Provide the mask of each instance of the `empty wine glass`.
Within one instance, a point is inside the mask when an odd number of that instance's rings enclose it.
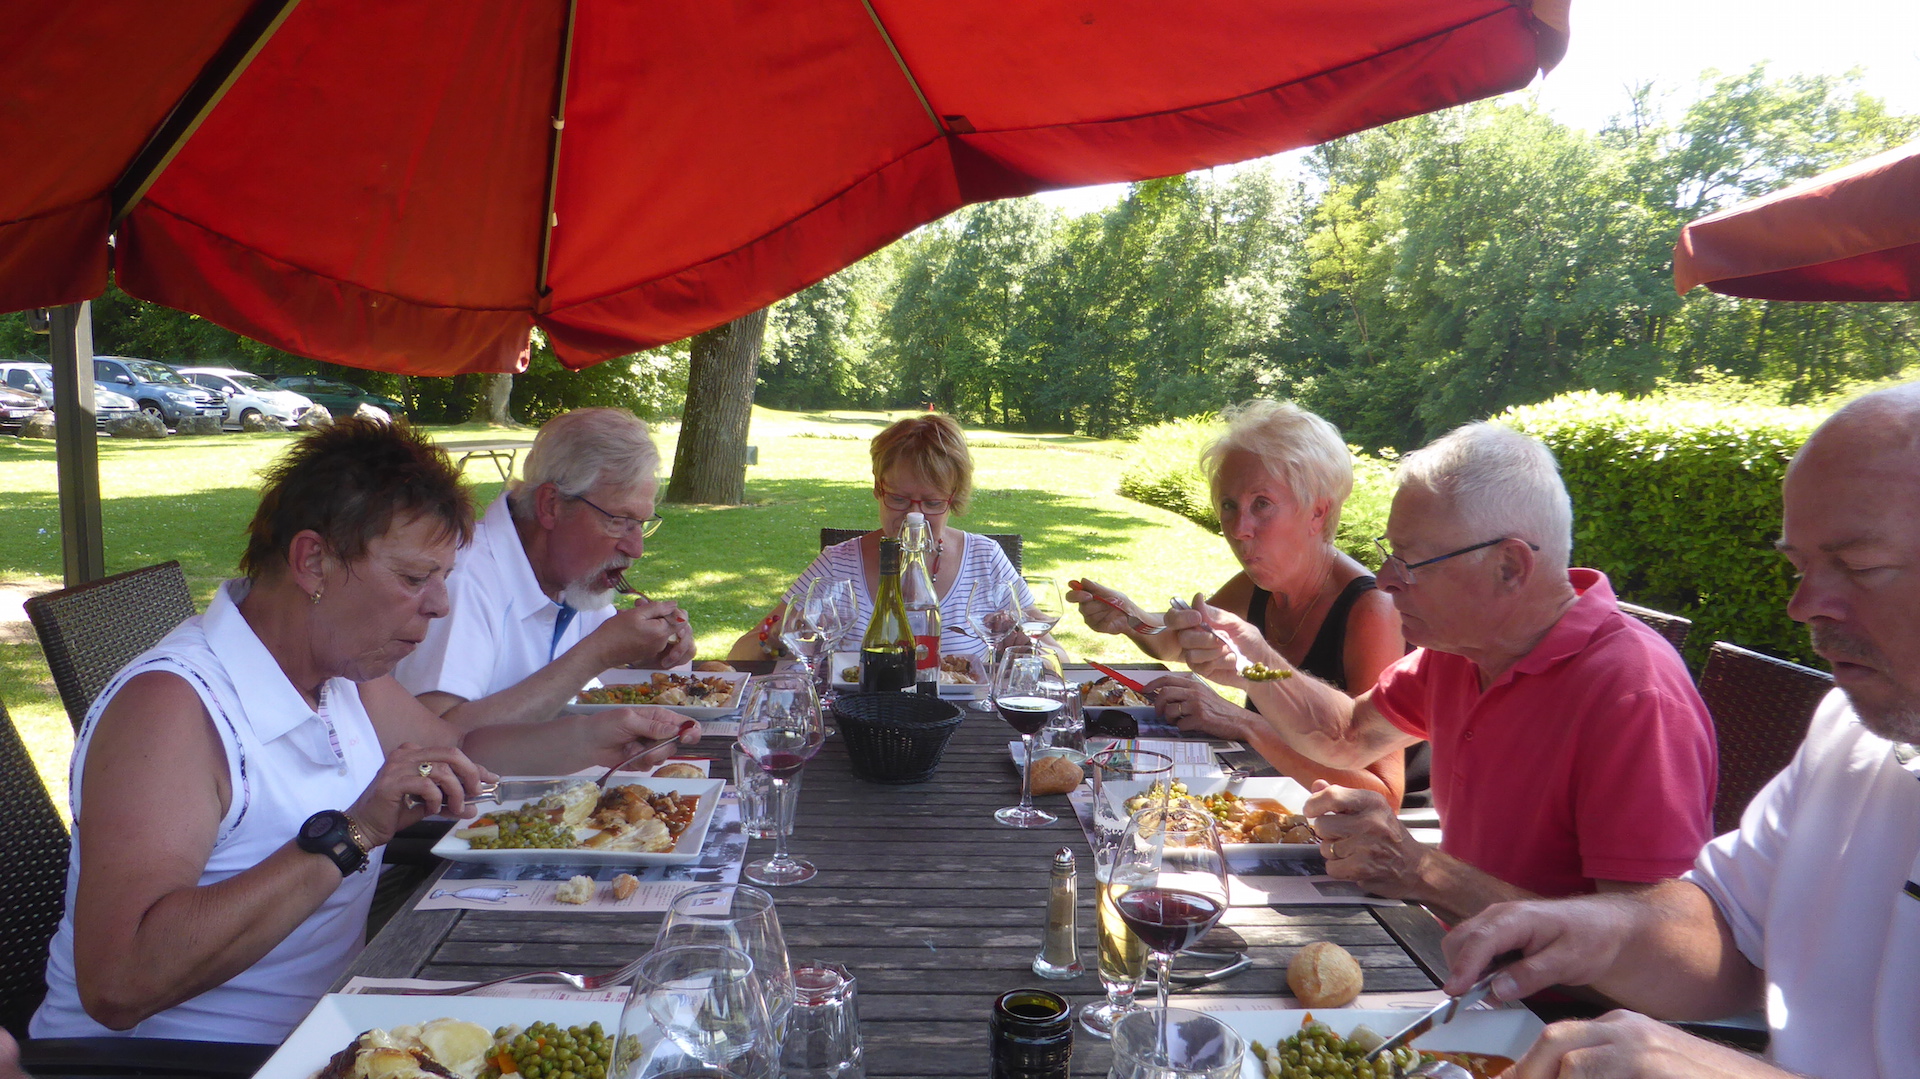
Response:
[[[1146,945],[1158,976],[1158,1007],[1166,1008],[1169,970],[1175,956],[1201,938],[1217,923],[1228,907],[1227,865],[1212,815],[1176,802],[1166,807],[1148,806],[1133,815],[1114,852],[1108,892],[1121,919]]]
[[[771,894],[747,884],[722,883],[689,889],[676,896],[663,920],[654,944],[658,948],[687,944],[723,945],[743,951],[752,961],[775,1031],[782,1031],[796,996],[788,950]]]
[[[1024,576],[1020,579],[1025,584],[1027,595],[1017,603],[1019,630],[1030,639],[1036,641],[1051,630],[1064,617],[1065,605],[1062,590],[1054,578],[1043,576]]]
[[[841,650],[847,635],[858,627],[858,604],[854,582],[847,578],[818,578],[812,585],[820,597],[819,620],[828,640],[827,653],[829,668],[825,673],[825,690],[822,706],[830,706],[835,696],[832,687],[834,673],[831,669],[834,655]]]
[[[654,949],[641,962],[623,1012],[616,1041],[615,1067],[606,1074],[622,1079],[680,1079],[685,1076],[720,1079],[776,1079],[780,1045],[750,957],[739,949],[713,944],[678,944]]]
[[[772,781],[774,797],[784,797],[785,787],[799,774],[808,760],[817,753],[824,739],[824,721],[811,679],[799,671],[786,670],[752,679],[741,714],[737,744]],[[774,856],[745,866],[745,879],[767,886],[783,886],[811,879],[817,870],[808,862],[788,856],[786,832],[776,829]]]
[[[1064,677],[1057,656],[1048,649],[1014,645],[1003,650],[991,687],[994,705],[1003,719],[1021,735],[1024,754],[1021,801],[1017,806],[1000,809],[994,814],[1000,823],[1014,827],[1036,827],[1053,823],[1057,817],[1033,806],[1031,792],[1031,771],[1035,756],[1035,735],[1054,713],[1065,708],[1070,685]]]
[[[1007,601],[1006,586],[981,577],[971,585],[966,595],[963,618],[966,634],[983,642],[985,658],[983,671],[989,683],[998,665],[998,651],[1000,643],[1014,628],[1014,618],[1005,608]],[[989,698],[972,702],[972,707],[981,711],[994,710]]]
[[[790,653],[797,657],[810,678],[814,676],[816,660],[831,646],[832,637],[827,633],[824,623],[822,602],[825,597],[820,579],[815,579],[804,589],[798,592],[787,606],[780,627],[780,637]]]

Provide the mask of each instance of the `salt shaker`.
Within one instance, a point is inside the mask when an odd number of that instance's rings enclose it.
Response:
[[[1035,973],[1048,979],[1067,979],[1079,976],[1084,969],[1077,956],[1077,878],[1074,853],[1070,848],[1062,847],[1056,853],[1052,863],[1046,925],[1042,948],[1031,966]]]

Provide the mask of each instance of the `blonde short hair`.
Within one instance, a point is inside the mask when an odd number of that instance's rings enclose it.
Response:
[[[972,492],[973,463],[963,430],[957,422],[945,414],[930,413],[897,420],[872,438],[870,446],[874,479],[877,485],[886,473],[897,466],[905,466],[945,492],[955,514],[964,510]]]
[[[1351,454],[1338,429],[1327,420],[1292,403],[1265,399],[1254,399],[1223,410],[1228,431],[1202,451],[1200,463],[1208,478],[1216,511],[1220,500],[1221,465],[1228,454],[1237,450],[1251,454],[1306,507],[1323,498],[1329,500],[1331,506],[1323,524],[1323,539],[1331,543],[1336,537],[1341,510],[1354,485]]]
[[[555,417],[542,426],[524,460],[523,475],[509,490],[509,507],[514,518],[527,519],[534,514],[533,492],[543,483],[553,483],[561,496],[579,497],[603,484],[620,490],[631,490],[656,479],[660,456],[645,423],[623,408],[577,408]]]

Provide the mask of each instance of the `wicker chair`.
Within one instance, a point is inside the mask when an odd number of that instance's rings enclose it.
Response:
[[[121,668],[196,612],[179,562],[171,561],[27,599],[24,607],[37,633],[70,721],[77,731],[94,699]]]
[[[1699,682],[1700,691],[1714,722],[1718,739],[1720,771],[1714,815],[1716,833],[1738,828],[1741,813],[1757,792],[1790,761],[1806,734],[1814,710],[1833,685],[1832,677],[1824,672],[1770,657],[1724,642],[1714,642]]]
[[[1693,625],[1689,619],[1657,610],[1623,602],[1619,604],[1620,610],[1638,619],[1654,629],[1672,645],[1676,651],[1684,651],[1684,646]]]
[[[986,538],[994,541],[1001,546],[1009,561],[1017,572],[1022,571],[1023,539],[1022,534],[981,534]],[[820,532],[820,545],[822,549],[863,535],[870,530],[833,528],[821,527]]]

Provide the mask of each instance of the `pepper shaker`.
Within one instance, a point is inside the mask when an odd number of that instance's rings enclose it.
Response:
[[[1069,979],[1081,975],[1084,969],[1077,955],[1077,877],[1074,852],[1063,846],[1056,853],[1052,862],[1046,923],[1042,949],[1033,962],[1032,968],[1035,973],[1048,979]]]

